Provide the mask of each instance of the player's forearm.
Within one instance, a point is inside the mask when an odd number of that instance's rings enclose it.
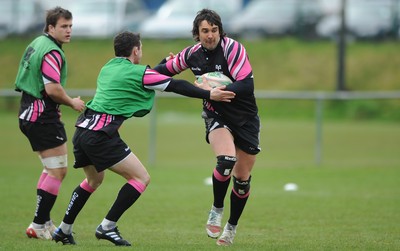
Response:
[[[237,97],[239,97],[253,95],[254,91],[254,83],[253,79],[250,78],[239,81],[236,81],[226,87],[226,90],[228,90],[236,93]]]
[[[165,90],[167,92],[172,92],[189,97],[204,99],[209,99],[210,97],[210,91],[204,90],[199,88],[184,80],[182,80],[172,79],[171,81]]]
[[[63,87],[59,84],[53,84],[49,83],[51,84],[46,84],[45,87],[46,92],[53,101],[59,104],[66,105],[72,107],[73,103],[73,102],[72,98],[68,96]]]

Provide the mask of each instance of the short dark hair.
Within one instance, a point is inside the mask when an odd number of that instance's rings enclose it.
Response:
[[[127,31],[125,31],[116,35],[114,39],[114,48],[115,56],[120,57],[128,57],[131,55],[133,47],[140,47],[140,34]]]
[[[49,25],[56,26],[57,22],[60,18],[64,18],[67,20],[73,19],[72,18],[72,13],[68,10],[62,8],[58,6],[54,8],[47,10],[46,21],[45,27],[44,28],[44,32],[46,32],[46,34],[49,30]]]
[[[225,32],[224,32],[222,23],[221,18],[218,13],[212,10],[208,9],[203,9],[196,13],[197,14],[193,22],[192,35],[195,41],[199,42],[199,27],[201,22],[205,20],[210,24],[212,25],[216,25],[218,26],[221,37],[227,36]]]

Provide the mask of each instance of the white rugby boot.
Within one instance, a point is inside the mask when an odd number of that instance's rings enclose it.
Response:
[[[219,239],[217,240],[216,244],[220,246],[229,246],[233,244],[233,242],[236,232],[236,226],[227,223],[224,228],[223,232]]]
[[[57,228],[54,224],[52,220],[48,221],[45,223],[45,229],[46,227],[49,232],[50,232],[51,236],[52,236],[54,232],[55,232]]]
[[[212,238],[216,238],[220,235],[221,229],[221,224],[223,213],[223,207],[222,209],[218,209],[213,206],[209,213],[209,214],[206,226],[207,235]]]
[[[52,240],[52,236],[49,231],[46,227],[40,228],[35,228],[34,229],[33,224],[30,224],[26,230],[26,233],[29,238],[33,238],[47,240]]]

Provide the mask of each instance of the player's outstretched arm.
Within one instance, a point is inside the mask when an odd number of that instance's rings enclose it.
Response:
[[[173,92],[185,96],[189,97],[205,99],[209,99],[215,101],[230,102],[234,98],[236,94],[232,91],[228,91],[222,90],[226,87],[220,87],[212,89],[214,90],[204,88],[204,89],[192,84],[185,80],[177,79],[161,74],[153,69],[147,68],[145,74],[143,78],[143,86],[148,89],[170,92]]]
[[[172,79],[165,91],[170,92],[174,92],[178,94],[190,97],[206,99],[209,99],[214,101],[229,102],[235,97],[235,93],[230,91],[226,91],[222,90],[226,87],[221,87],[215,88],[211,90],[205,90],[193,85],[187,81],[183,80]]]

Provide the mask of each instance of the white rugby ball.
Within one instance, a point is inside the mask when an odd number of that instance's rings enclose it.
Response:
[[[204,78],[206,79],[208,84],[212,87],[217,87],[225,85],[228,85],[232,83],[231,79],[222,73],[220,72],[209,72],[200,76],[197,81],[198,83],[202,83]]]

